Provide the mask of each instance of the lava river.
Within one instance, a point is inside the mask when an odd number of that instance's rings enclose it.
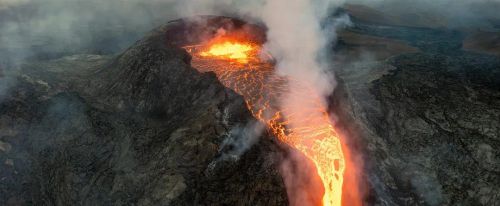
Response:
[[[314,163],[324,186],[323,205],[341,205],[342,191],[346,164],[339,136],[332,125],[325,104],[321,103],[322,98],[304,83],[275,73],[271,57],[265,53],[261,52],[261,46],[250,42],[227,39],[220,39],[201,45],[192,45],[184,47],[192,56],[192,66],[202,72],[214,72],[222,84],[243,96],[249,109],[255,118],[266,124],[275,136],[281,141],[300,151]],[[300,102],[301,108],[283,106],[281,100],[285,97],[292,101]],[[291,81],[295,85],[301,85],[290,90]]]

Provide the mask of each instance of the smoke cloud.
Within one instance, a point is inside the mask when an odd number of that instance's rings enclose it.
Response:
[[[324,115],[321,111],[326,111],[327,105],[325,97],[332,93],[335,85],[335,81],[326,61],[321,58],[325,48],[335,35],[334,27],[323,26],[322,22],[331,14],[332,10],[341,5],[344,1],[334,0],[322,0],[318,1],[306,0],[289,1],[285,0],[267,0],[264,5],[261,16],[263,21],[269,29],[267,33],[268,41],[265,46],[277,60],[276,68],[279,75],[283,75],[293,80],[288,82],[288,92],[281,100],[281,110],[286,118],[305,120],[312,116],[320,117]],[[316,172],[309,166],[310,162],[299,155],[294,155],[293,150],[288,158],[281,166],[281,171],[287,187],[288,198],[291,205],[314,205],[321,204],[321,198],[324,191],[321,186],[315,185],[313,180],[303,181],[304,176],[308,177],[315,177]],[[310,127],[309,123],[301,121],[290,121],[290,128],[303,128]],[[296,92],[305,90],[303,88],[309,88],[307,92]],[[311,110],[306,108],[319,108],[316,110]],[[295,166],[304,170],[295,170]],[[308,173],[304,175],[300,171]]]
[[[313,33],[302,33],[309,31],[318,31],[318,24],[309,25],[304,23],[312,19],[316,20],[325,15],[329,8],[340,6],[342,2],[338,0],[301,1],[265,0],[248,1],[242,0],[187,0],[183,1],[175,0],[110,0],[106,1],[92,0],[0,0],[0,66],[4,71],[23,61],[28,58],[55,58],[66,55],[78,53],[105,54],[114,54],[127,47],[140,38],[148,31],[155,27],[175,18],[204,14],[220,15],[218,14],[246,16],[263,20],[270,28],[270,42],[268,46],[278,56],[284,58],[285,62],[289,62],[291,55],[284,52],[306,42],[310,47],[304,45],[304,49],[310,49],[322,44],[333,36],[322,36],[317,40],[312,40]],[[442,15],[452,25],[492,26],[491,20],[499,19],[497,12],[500,7],[500,0],[479,0],[475,1],[459,0],[425,0],[421,1],[401,0],[354,0],[346,3],[368,5],[384,12],[395,13],[403,13],[412,10],[425,11],[431,15]],[[295,42],[291,44],[291,39],[284,39],[276,38],[284,30],[295,31],[294,35],[300,35],[303,42]],[[331,90],[331,86],[324,82],[313,73],[305,77],[314,80],[319,79],[317,86],[327,91]],[[297,74],[297,70],[283,62],[280,67],[280,72],[290,75]],[[288,17],[282,19],[284,24],[277,21],[280,14]],[[294,24],[304,26],[301,28],[291,28]],[[311,50],[297,53],[312,53]],[[311,9],[315,10],[311,16]]]
[[[11,7],[16,6],[30,2],[30,0],[0,0],[0,10],[5,9],[7,9]]]
[[[0,0],[0,97],[6,94],[16,83],[17,67],[29,60],[51,59],[74,54],[115,54],[128,47],[135,41],[143,37],[145,33],[157,26],[175,18],[179,14],[176,12],[177,3],[173,0],[162,1],[158,0],[150,0],[146,2],[139,0],[112,0],[108,1],[90,0]]]
[[[220,159],[224,160],[227,159],[232,159],[236,160],[249,149],[258,141],[259,137],[265,129],[265,125],[260,122],[255,121],[251,121],[244,126],[239,126],[233,127],[230,132],[229,130],[228,137],[224,139],[221,145],[221,155]]]
[[[318,59],[319,55],[333,35],[324,33],[320,22],[327,17],[329,11],[333,8],[340,5],[342,1],[334,0],[323,0],[319,1],[301,0],[294,1],[280,0],[270,0],[265,2],[262,15],[262,19],[269,28],[268,35],[268,42],[266,46],[278,61],[277,68],[279,73],[285,75],[305,81],[313,84],[314,88],[321,94],[327,95],[331,93],[333,86],[331,82],[332,78],[327,69]]]

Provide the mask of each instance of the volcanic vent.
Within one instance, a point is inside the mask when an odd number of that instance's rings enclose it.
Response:
[[[174,32],[166,34],[170,41],[186,49],[192,56],[192,66],[202,72],[213,72],[223,85],[235,91],[244,97],[248,108],[256,119],[267,125],[268,129],[282,142],[305,155],[316,167],[315,171],[308,171],[313,178],[317,173],[322,182],[324,190],[322,200],[313,204],[332,205],[341,205],[344,172],[346,163],[340,138],[330,120],[327,109],[321,102],[321,97],[307,84],[298,79],[294,79],[276,74],[274,68],[274,61],[271,55],[264,50],[262,46],[265,39],[265,30],[256,25],[245,23],[234,19],[219,17],[208,17],[189,21],[185,24],[179,24],[178,29],[182,29],[188,32],[186,37],[175,36]],[[282,107],[281,101],[285,95],[289,98],[297,97],[294,101],[301,102],[308,101],[303,108]],[[289,89],[290,82],[300,86]],[[298,97],[310,96],[305,100]],[[178,33],[177,29],[171,29],[176,33]]]

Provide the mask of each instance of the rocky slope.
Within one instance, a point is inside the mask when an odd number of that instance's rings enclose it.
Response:
[[[334,109],[345,121],[340,123],[349,135],[357,141],[357,147],[362,151],[367,178],[374,205],[500,205],[499,171],[500,155],[494,148],[500,147],[500,106],[500,59],[496,57],[463,51],[460,43],[465,36],[459,32],[436,29],[424,29],[403,27],[381,26],[361,22],[349,30],[381,37],[404,41],[418,48],[418,52],[403,51],[387,59],[373,54],[369,57],[346,60],[342,56],[351,53],[339,51],[337,73],[341,83],[332,102],[336,102]],[[357,50],[370,51],[370,45],[361,46]],[[393,51],[388,46],[385,50]]]
[[[76,55],[25,64],[9,82],[17,83],[0,97],[0,205],[287,205],[286,193],[276,167],[286,153],[265,131],[257,143],[242,155],[231,140],[245,138],[239,131],[255,121],[247,111],[242,98],[220,84],[212,73],[201,74],[189,66],[189,56],[175,45],[175,36],[164,38],[163,33],[178,23],[173,22],[155,30],[118,56]],[[355,19],[354,26],[341,33],[335,55],[338,86],[332,97],[332,110],[337,118],[337,126],[345,135],[357,158],[362,162],[368,205],[498,205],[500,201],[499,147],[500,61],[498,57],[464,51],[462,44],[466,35],[456,30],[381,25]]]
[[[277,144],[264,133],[258,143],[242,156],[235,151],[236,146],[226,139],[247,138],[234,132],[255,121],[248,112],[242,98],[221,85],[212,73],[201,74],[189,66],[189,56],[181,49],[165,44],[163,37],[164,30],[158,29],[117,57],[79,55],[24,66],[17,79],[18,83],[0,104],[0,149],[1,165],[0,204],[5,205],[220,205],[286,205],[286,193],[276,169],[277,163],[282,153]]]

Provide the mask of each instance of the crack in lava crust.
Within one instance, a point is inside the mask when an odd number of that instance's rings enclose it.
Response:
[[[260,45],[249,42],[218,42],[205,45],[197,45],[184,47],[192,56],[192,66],[201,72],[214,72],[222,84],[243,96],[250,111],[258,120],[266,124],[276,137],[281,141],[300,151],[314,163],[324,187],[323,205],[341,205],[343,177],[345,166],[345,161],[339,137],[331,123],[325,104],[322,103],[321,98],[313,89],[303,82],[276,74],[270,55],[262,55]],[[296,101],[301,103],[300,108],[288,107],[282,103],[283,98],[289,98],[288,101]],[[248,49],[243,52],[235,51],[239,54],[234,57],[232,50],[239,47]],[[220,51],[224,45],[233,45],[225,52]],[[214,48],[218,49],[218,53],[210,53]],[[290,90],[290,85],[300,85]]]

